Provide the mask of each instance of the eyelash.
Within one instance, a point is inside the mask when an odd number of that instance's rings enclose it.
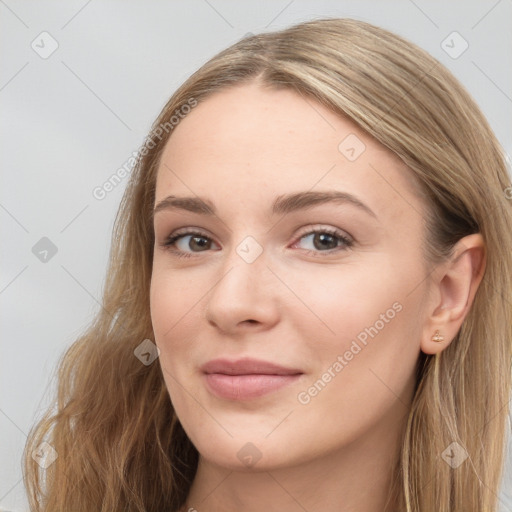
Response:
[[[335,237],[344,244],[345,248],[341,248],[330,249],[326,251],[311,250],[307,250],[307,254],[313,253],[314,257],[325,257],[323,256],[317,256],[318,253],[326,253],[330,255],[334,252],[345,251],[353,246],[354,242],[340,231],[333,228],[318,228],[305,232],[298,237],[297,241],[299,241],[303,238],[312,234],[327,234]],[[182,258],[198,257],[201,253],[207,251],[191,252],[185,252],[173,248],[174,244],[180,239],[190,235],[204,238],[211,240],[209,236],[202,232],[198,231],[186,231],[182,232],[178,232],[168,237],[160,246],[169,251],[177,257]]]

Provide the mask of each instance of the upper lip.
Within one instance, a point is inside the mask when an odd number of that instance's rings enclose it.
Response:
[[[211,374],[215,373],[219,374],[234,375],[264,374],[271,375],[293,375],[303,373],[298,369],[285,367],[269,362],[252,358],[237,359],[239,360],[219,359],[215,359],[208,362],[201,367],[202,371],[207,374]]]

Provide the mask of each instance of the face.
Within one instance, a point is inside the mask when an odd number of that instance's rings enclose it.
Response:
[[[157,178],[154,223],[156,241],[151,286],[151,314],[163,375],[177,416],[203,459],[230,469],[289,467],[372,440],[386,442],[391,432],[405,416],[412,396],[424,311],[426,265],[422,255],[424,206],[415,192],[407,167],[392,153],[347,120],[290,90],[268,90],[252,82],[216,93],[193,109],[175,128],[162,156]]]

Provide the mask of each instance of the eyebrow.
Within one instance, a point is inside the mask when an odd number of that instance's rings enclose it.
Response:
[[[373,217],[377,218],[376,214],[365,204],[355,196],[347,192],[335,191],[308,191],[294,193],[278,196],[273,203],[271,211],[272,214],[285,214],[317,206],[318,205],[331,203],[340,204],[349,204],[358,208]],[[209,199],[198,197],[181,197],[170,195],[157,203],[153,211],[153,217],[159,212],[165,210],[183,210],[198,214],[212,216],[218,214],[214,204]]]

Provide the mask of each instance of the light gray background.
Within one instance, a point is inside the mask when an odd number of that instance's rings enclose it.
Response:
[[[92,197],[93,188],[100,186],[136,152],[156,115],[179,84],[211,56],[250,32],[268,31],[316,17],[330,16],[351,17],[371,22],[402,35],[426,49],[454,72],[477,100],[508,153],[512,153],[512,0],[488,1],[435,1],[419,0],[389,1],[246,1],[202,0],[166,2],[80,0],[63,2],[0,0],[1,75],[0,84],[2,153],[1,158],[0,216],[2,228],[0,295],[2,330],[0,366],[0,509],[15,511],[28,510],[21,478],[20,458],[28,430],[50,401],[55,384],[51,380],[58,359],[100,307],[99,302],[109,248],[112,223],[126,182],[120,184],[101,201]],[[456,59],[446,53],[440,44],[455,30],[470,44],[467,50]],[[39,260],[31,250],[42,237],[48,237],[59,251],[45,263]],[[512,511],[512,469],[509,461],[508,486],[500,495],[502,511]],[[45,32],[58,42],[58,49],[47,58],[42,58],[30,45],[49,51],[51,42]],[[450,44],[460,51],[463,42],[457,38]]]

